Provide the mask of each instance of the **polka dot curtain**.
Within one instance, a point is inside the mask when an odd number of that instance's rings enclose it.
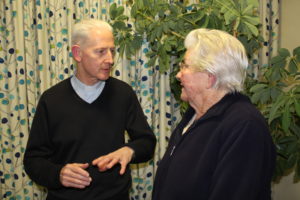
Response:
[[[280,19],[280,11],[279,13],[280,5],[280,0],[260,0],[260,15],[262,26],[261,31],[261,35],[262,35],[264,39],[260,54],[260,58],[259,62],[261,65],[265,65],[269,63],[269,62],[272,57],[277,55],[277,51],[279,46],[279,33],[280,25],[279,27]]]
[[[45,199],[46,190],[32,182],[24,171],[22,163],[23,155],[26,145],[31,124],[38,100],[43,91],[62,80],[72,75],[74,70],[70,49],[70,34],[74,23],[78,20],[85,18],[96,18],[108,20],[108,8],[113,3],[125,6],[125,12],[130,12],[130,8],[126,4],[126,0],[77,0],[73,1],[61,0],[0,0],[0,152],[0,199],[11,200],[19,199],[32,200],[40,200]],[[131,193],[131,200],[150,200],[157,163],[164,154],[168,139],[179,117],[178,106],[174,101],[171,94],[169,84],[169,71],[161,75],[158,70],[158,66],[152,67],[146,66],[147,59],[145,55],[148,50],[146,41],[144,41],[141,51],[129,60],[123,59],[116,56],[116,66],[113,71],[113,76],[129,83],[137,93],[145,114],[158,140],[154,159],[150,162],[132,166],[133,183]],[[268,6],[267,2],[276,2],[263,0],[265,6],[263,12],[270,13],[265,15],[272,27],[277,20],[268,18],[271,12],[273,17],[277,15],[272,10],[273,6]],[[265,41],[270,41],[270,37],[276,40],[275,30],[271,33],[268,29],[264,33]],[[275,42],[267,42],[265,53],[262,58],[266,57],[266,53],[271,49]],[[263,26],[267,29],[267,23]]]
[[[45,199],[45,189],[33,183],[25,173],[22,164],[23,155],[26,145],[31,124],[39,97],[48,88],[73,74],[74,67],[70,51],[70,34],[74,23],[78,20],[85,18],[96,18],[108,20],[108,10],[110,5],[115,2],[119,5],[124,5],[126,12],[130,11],[124,1],[116,0],[63,1],[51,0],[1,0],[0,5],[0,117],[1,122],[0,133],[0,144],[1,148],[0,161],[0,199]],[[168,73],[160,74],[157,67],[149,67],[146,63],[147,42],[145,41],[142,50],[130,60],[121,59],[117,57],[113,76],[128,82],[135,89],[148,120],[158,139],[157,149],[154,160],[144,164],[132,165],[133,184],[131,191],[131,199],[151,199],[151,195],[156,164],[163,154],[173,125],[176,121],[177,108],[172,99],[169,84]]]

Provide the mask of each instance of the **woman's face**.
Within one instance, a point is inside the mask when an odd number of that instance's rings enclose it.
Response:
[[[196,99],[197,96],[201,96],[205,95],[205,93],[210,87],[210,75],[208,72],[204,71],[196,71],[194,67],[190,65],[192,64],[191,59],[192,59],[191,52],[190,50],[187,50],[185,55],[184,57],[184,61],[181,65],[180,67],[180,71],[177,73],[176,77],[181,83],[182,89],[181,94],[181,98],[183,101],[192,102]]]

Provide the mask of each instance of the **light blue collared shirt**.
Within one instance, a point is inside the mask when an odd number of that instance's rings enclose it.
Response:
[[[73,88],[79,97],[80,97],[85,101],[90,104],[98,98],[102,92],[105,85],[105,81],[100,81],[93,85],[92,86],[86,85],[79,80],[74,74],[71,78],[71,84]]]

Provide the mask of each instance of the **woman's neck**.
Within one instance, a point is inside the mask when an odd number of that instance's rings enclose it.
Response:
[[[189,102],[190,106],[195,109],[196,119],[198,119],[204,115],[210,108],[218,102],[228,93],[222,90],[213,90],[215,91],[210,91],[210,92],[204,95],[199,95],[194,98],[194,100]]]

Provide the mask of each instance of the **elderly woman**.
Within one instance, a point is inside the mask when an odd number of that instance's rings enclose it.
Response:
[[[182,86],[181,99],[188,102],[190,106],[170,138],[169,145],[165,154],[158,167],[156,175],[153,193],[153,200],[271,200],[271,179],[274,168],[276,153],[267,125],[263,117],[246,96],[241,94],[248,64],[247,57],[243,45],[234,37],[225,32],[218,30],[198,29],[190,32],[185,39],[185,46],[187,50],[179,72],[176,77],[180,80]]]

